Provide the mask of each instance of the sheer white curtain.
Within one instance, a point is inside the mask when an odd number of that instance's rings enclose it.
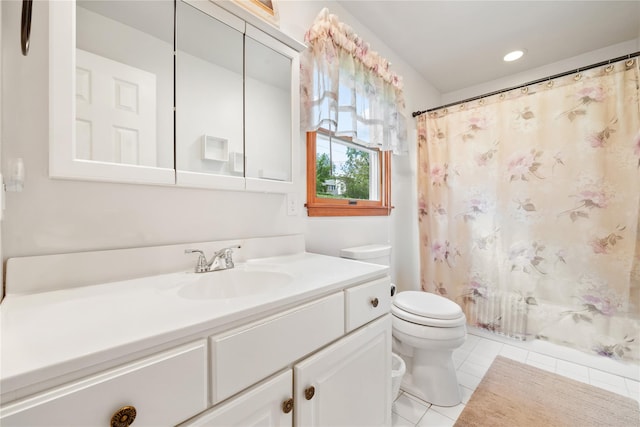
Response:
[[[359,38],[350,27],[340,21],[325,8],[320,13],[305,35],[305,40],[309,46],[301,57],[301,83],[302,119],[305,130],[314,131],[323,127],[338,136],[352,137],[359,144],[399,154],[406,153],[406,127],[403,113],[404,103],[401,78],[390,70],[390,63],[376,52],[369,49],[369,45]]]

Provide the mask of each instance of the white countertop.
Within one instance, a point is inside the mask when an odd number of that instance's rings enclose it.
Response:
[[[353,285],[388,274],[388,267],[309,253],[251,260],[245,266],[261,265],[276,268],[292,277],[291,282],[283,287],[266,293],[245,297],[226,299],[187,299],[177,295],[185,275],[194,274],[182,272],[82,287],[25,295],[8,295],[0,305],[0,389],[3,395],[27,387],[33,392],[38,390],[37,383],[50,385],[54,378],[95,366],[186,337],[209,331],[218,332],[243,320],[247,322],[272,313],[279,308],[287,308]]]

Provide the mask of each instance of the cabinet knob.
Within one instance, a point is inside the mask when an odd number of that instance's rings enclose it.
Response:
[[[315,393],[315,389],[314,386],[311,386],[304,390],[306,400],[310,400],[314,397]]]
[[[378,306],[379,302],[378,298],[373,298],[371,301],[371,303],[374,308]]]
[[[117,411],[112,415],[111,420],[110,427],[127,427],[133,423],[136,417],[137,413],[135,407],[131,406],[124,406]]]
[[[292,411],[293,407],[293,398],[290,398],[282,403],[282,411],[285,413],[289,413]]]

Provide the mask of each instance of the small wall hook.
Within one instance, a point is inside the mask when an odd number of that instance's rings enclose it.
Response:
[[[30,43],[31,22],[32,20],[32,6],[33,8],[32,0],[23,0],[22,5],[21,28],[21,48],[23,56],[27,56],[28,54]]]

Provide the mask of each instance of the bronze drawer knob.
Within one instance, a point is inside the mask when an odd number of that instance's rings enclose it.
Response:
[[[374,308],[378,306],[379,302],[378,298],[374,298],[371,300],[371,304]]]
[[[137,413],[135,407],[131,406],[124,406],[114,413],[111,418],[111,427],[127,427],[133,423],[136,417]]]
[[[293,407],[293,399],[291,398],[282,403],[282,411],[285,413],[289,413],[292,411]]]
[[[315,393],[315,389],[314,386],[311,386],[304,390],[306,400],[310,400],[314,397]]]

